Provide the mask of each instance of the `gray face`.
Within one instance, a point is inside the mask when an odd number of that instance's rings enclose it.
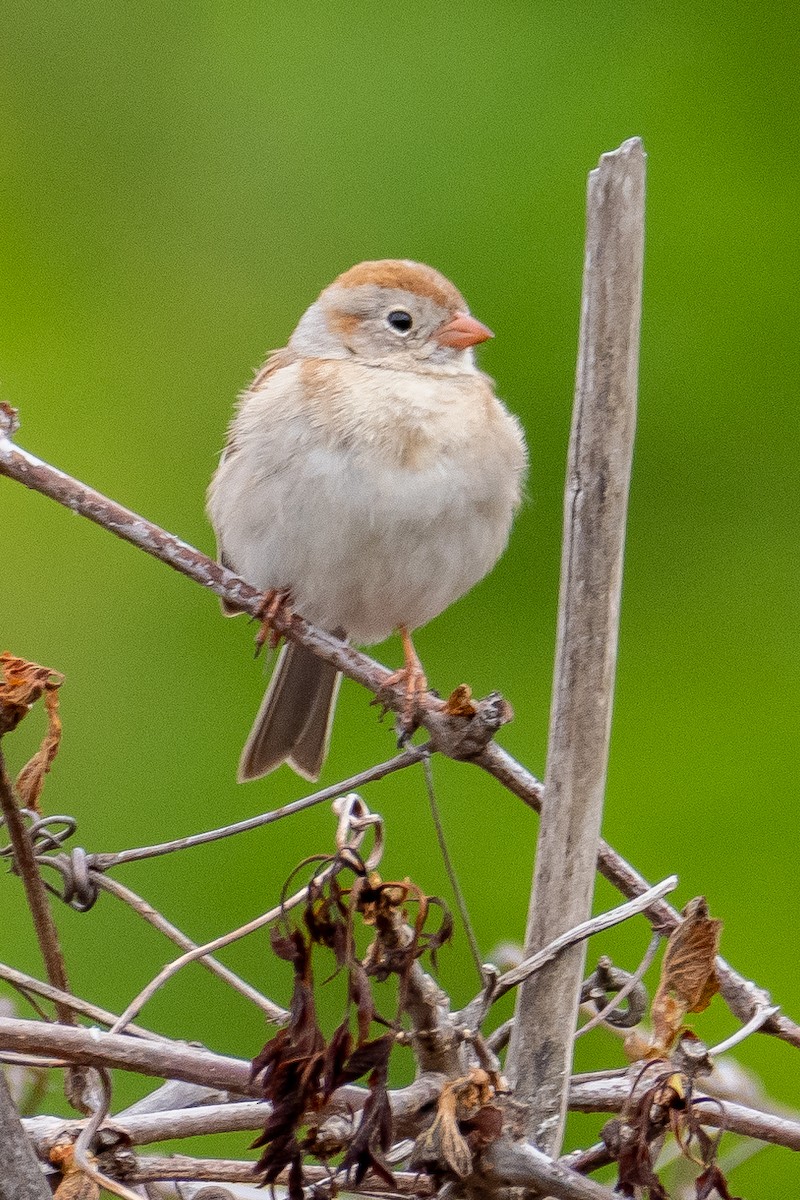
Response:
[[[473,369],[473,352],[440,345],[433,336],[454,314],[429,297],[417,295],[409,291],[367,284],[359,287],[330,288],[304,315],[292,339],[293,349],[314,357],[357,358],[371,365],[401,369]]]

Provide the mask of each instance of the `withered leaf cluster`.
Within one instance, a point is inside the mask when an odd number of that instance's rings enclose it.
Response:
[[[650,1085],[626,1105],[619,1117],[607,1122],[601,1136],[620,1168],[616,1189],[622,1196],[633,1197],[645,1194],[649,1200],[669,1200],[669,1195],[653,1167],[653,1143],[666,1132],[672,1132],[684,1156],[702,1169],[695,1182],[696,1200],[706,1200],[716,1192],[721,1200],[740,1200],[730,1194],[723,1174],[716,1161],[720,1134],[710,1135],[702,1124],[702,1104],[709,1098],[695,1095],[692,1080],[666,1066],[655,1077]],[[643,1074],[657,1065],[652,1063],[643,1069],[634,1089],[635,1094]]]
[[[666,1132],[672,1132],[684,1156],[703,1169],[695,1181],[696,1200],[704,1200],[717,1194],[721,1200],[733,1200],[716,1159],[720,1134],[712,1136],[702,1127],[702,1106],[709,1098],[696,1095],[693,1074],[687,1065],[690,1061],[698,1065],[707,1062],[705,1054],[689,1054],[690,1049],[705,1050],[692,1031],[683,1024],[687,1015],[704,1011],[719,988],[715,965],[723,923],[710,917],[705,897],[697,897],[684,908],[683,920],[669,939],[662,963],[659,984],[651,1006],[652,1036],[646,1041],[635,1035],[625,1043],[632,1057],[648,1060],[633,1085],[631,1097],[619,1117],[607,1122],[601,1136],[619,1166],[618,1193],[629,1198],[645,1194],[649,1200],[669,1200],[668,1194],[653,1167],[654,1143]],[[639,1087],[648,1072],[655,1073],[649,1086],[642,1092]]]
[[[659,985],[653,1000],[652,1014],[655,1052],[662,1054],[669,1051],[680,1034],[687,1014],[703,1012],[719,989],[715,963],[722,927],[722,921],[710,917],[706,897],[697,897],[684,908],[683,920],[670,937],[663,960]]]
[[[469,1074],[459,1079],[449,1081],[444,1087],[438,1101],[436,1116],[430,1128],[417,1139],[410,1165],[439,1176],[446,1170],[460,1178],[466,1178],[473,1172],[473,1157],[499,1138],[503,1130],[503,1114],[499,1107],[491,1103],[496,1093],[498,1080],[481,1068],[474,1068]]]
[[[367,1076],[368,1096],[337,1168],[357,1187],[370,1170],[390,1187],[394,1176],[384,1158],[392,1143],[392,1118],[387,1086],[390,1055],[400,1023],[409,974],[417,958],[427,950],[432,954],[451,936],[452,924],[448,913],[438,930],[426,929],[432,903],[438,903],[408,881],[385,883],[350,852],[340,865],[352,869],[356,877],[350,889],[342,889],[335,873],[323,873],[310,886],[301,926],[272,931],[272,949],[278,957],[292,965],[294,980],[289,1021],[265,1046],[253,1062],[252,1076],[260,1079],[271,1111],[262,1134],[253,1144],[264,1149],[257,1166],[265,1184],[272,1184],[286,1170],[290,1200],[303,1200],[303,1157],[308,1154],[326,1157],[317,1144],[313,1115],[321,1110],[338,1088]],[[330,1038],[325,1038],[318,1021],[314,993],[313,955],[317,946],[332,950],[338,971],[347,972],[347,1002],[344,1017]],[[400,978],[398,1014],[390,1023],[377,1013],[372,986],[392,974]],[[355,921],[374,929],[373,941],[363,958],[356,953]],[[416,919],[410,923],[405,905],[416,902]],[[370,1037],[375,1023],[390,1031]]]

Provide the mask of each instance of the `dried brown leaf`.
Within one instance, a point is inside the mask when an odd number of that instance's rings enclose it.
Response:
[[[44,695],[48,721],[48,727],[39,749],[21,771],[16,781],[16,787],[20,802],[24,807],[40,812],[38,803],[46,774],[50,769],[59,747],[62,729],[58,708],[58,690],[64,682],[64,676],[50,669],[4,652],[0,657],[3,680],[0,684],[0,735],[13,730],[37,700]]]
[[[703,1012],[719,988],[715,965],[723,922],[709,917],[706,899],[700,896],[688,904],[684,910],[684,919],[670,937],[662,964],[660,982],[652,1003],[653,1043],[649,1053],[653,1056],[667,1054],[680,1033],[686,1014]]]
[[[435,1174],[450,1173],[464,1179],[473,1173],[473,1157],[501,1135],[504,1119],[500,1109],[487,1102],[495,1095],[490,1075],[482,1068],[475,1068],[462,1078],[450,1081],[444,1086],[437,1103],[437,1112],[431,1127],[417,1139],[410,1165],[424,1168]]]
[[[466,684],[461,684],[456,687],[450,695],[444,705],[444,713],[451,716],[470,717],[474,716],[477,710],[472,698],[471,688]]]
[[[348,1061],[346,1071],[358,1071],[354,1078],[370,1070],[369,1093],[361,1115],[361,1119],[341,1164],[341,1170],[353,1173],[353,1182],[358,1187],[368,1171],[373,1171],[390,1189],[395,1187],[395,1179],[384,1157],[392,1143],[392,1117],[387,1087],[389,1053],[394,1042],[394,1035],[386,1035],[357,1049]]]
[[[15,785],[20,802],[24,807],[40,813],[39,800],[44,783],[44,777],[49,771],[58,751],[61,739],[62,725],[59,714],[58,691],[54,688],[48,688],[45,693],[45,706],[48,717],[48,728],[38,750],[20,772]]]
[[[365,968],[360,961],[355,960],[350,964],[349,979],[349,997],[356,1007],[359,1045],[368,1041],[370,1027],[376,1015],[374,1001],[370,985],[370,981]]]
[[[718,1166],[712,1165],[702,1172],[695,1182],[697,1200],[710,1200],[715,1190],[720,1200],[741,1200],[741,1198],[732,1196],[728,1189],[726,1180]]]
[[[342,1072],[342,1082],[352,1082],[371,1071],[376,1083],[387,1076],[390,1053],[395,1043],[395,1033],[389,1033],[358,1046],[349,1057],[344,1065]]]
[[[327,1101],[335,1090],[342,1085],[344,1066],[352,1051],[353,1041],[346,1018],[335,1031],[325,1050],[322,1074],[322,1093],[323,1103]]]
[[[473,1154],[480,1153],[491,1144],[499,1139],[503,1130],[503,1113],[496,1105],[483,1105],[474,1115],[461,1122],[461,1129]]]
[[[74,1160],[74,1145],[70,1143],[59,1143],[50,1150],[50,1161],[60,1169],[63,1177],[54,1194],[54,1200],[98,1200],[100,1193],[100,1187]],[[89,1160],[94,1161],[90,1154]]]
[[[446,1084],[438,1100],[436,1116],[430,1127],[418,1140],[411,1157],[411,1166],[425,1168],[434,1173],[448,1171],[460,1178],[467,1178],[472,1172],[472,1154],[467,1141],[459,1129],[458,1112],[458,1096],[455,1086],[452,1082]]]
[[[288,1026],[280,1030],[263,1048],[252,1064],[252,1079],[261,1078],[264,1098],[273,1105],[263,1131],[251,1145],[265,1148],[256,1169],[263,1173],[263,1183],[273,1183],[286,1167],[296,1180],[302,1161],[302,1146],[298,1135],[307,1112],[316,1110],[322,1104],[324,1071],[330,1064],[326,1056],[326,1043],[317,1023],[309,945],[300,930],[294,929],[286,936],[273,931],[271,944],[279,957],[291,962],[294,970],[294,985]]]

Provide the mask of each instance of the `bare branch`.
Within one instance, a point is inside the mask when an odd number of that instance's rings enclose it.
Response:
[[[113,1117],[103,1143],[128,1137],[133,1145],[143,1145],[162,1140],[223,1132],[256,1130],[262,1127],[267,1109],[263,1102],[241,1101],[232,1103]],[[703,1113],[702,1124],[800,1151],[800,1120],[715,1097],[708,1093],[713,1101]],[[425,1074],[408,1087],[389,1092],[395,1138],[411,1137],[419,1132],[421,1122],[430,1120],[430,1110],[446,1081],[443,1075]],[[575,1077],[570,1084],[569,1110],[590,1113],[618,1113],[630,1098],[632,1083],[630,1071],[592,1078]],[[43,1155],[62,1136],[76,1136],[86,1122],[46,1116],[23,1119],[24,1130]],[[339,1114],[351,1130],[369,1094],[365,1088],[349,1086],[339,1089],[324,1111],[326,1124]],[[193,1058],[188,1074],[201,1075],[203,1062],[223,1064],[224,1071],[213,1068],[229,1085],[233,1065],[240,1072],[238,1092],[243,1094],[249,1065],[201,1051],[189,1051]],[[129,1066],[116,1054],[106,1054],[96,1060],[96,1065]],[[152,1075],[156,1066],[166,1064],[155,1049],[147,1072],[137,1065],[132,1068]],[[103,1035],[104,1041],[131,1045],[131,1039]],[[55,1029],[51,1026],[37,1026],[33,1023],[16,1022],[35,1026],[37,1032],[31,1040],[40,1041],[41,1029]],[[90,1031],[80,1031],[90,1043]],[[77,1031],[65,1031],[71,1036]]]
[[[67,1062],[102,1067],[119,1068],[162,1078],[176,1078],[240,1094],[258,1096],[259,1089],[250,1085],[250,1063],[176,1043],[147,1041],[124,1035],[106,1033],[99,1030],[69,1027],[12,1018],[0,1018],[0,1048],[25,1054],[58,1058]]]
[[[765,1112],[726,1100],[721,1101],[710,1095],[708,1109],[703,1108],[702,1124],[785,1147],[792,1150],[800,1150],[800,1122],[776,1114]],[[631,1096],[631,1080],[629,1076],[616,1079],[572,1081],[569,1093],[569,1106],[571,1111],[590,1112],[619,1112]],[[700,1098],[696,1094],[695,1103]]]
[[[15,445],[10,439],[18,427],[17,413],[6,404],[0,404],[0,475],[5,475],[47,496],[145,551],[229,602],[234,607],[255,617],[261,616],[262,593],[180,539]],[[419,703],[420,723],[428,729],[435,749],[454,759],[471,759],[485,747],[499,727],[512,718],[511,708],[496,694],[474,704],[472,715],[454,716],[445,712],[445,702],[429,693]],[[400,683],[387,688],[388,670],[351,646],[313,626],[297,615],[279,611],[271,622],[276,633],[307,648],[376,695],[380,691],[382,704],[398,712],[405,703],[405,690]]]
[[[4,758],[0,750],[0,805],[13,847],[15,868],[21,876],[47,973],[49,982],[61,992],[70,992],[66,969],[55,924],[49,906],[46,891],[39,872],[33,847],[29,838],[6,771]],[[56,1008],[59,1020],[66,1024],[76,1024],[76,1017],[69,1006],[56,1000]]]
[[[617,1194],[610,1189],[580,1175],[550,1158],[529,1144],[503,1139],[489,1147],[485,1157],[493,1185],[520,1187],[564,1200],[614,1200]]]
[[[605,154],[589,177],[587,237],[579,355],[566,490],[557,648],[545,791],[525,949],[527,957],[574,925],[587,919],[591,909],[604,796],[615,674],[627,505],[635,427],[643,260],[645,158],[640,139],[631,139],[612,154]],[[529,980],[520,990],[507,1067],[519,1100],[529,1105],[528,1134],[541,1149],[557,1154],[562,1140],[580,985],[586,954],[582,943],[565,952]]]
[[[585,1178],[528,1147],[508,1142],[497,1148],[493,1147],[486,1156],[491,1175],[492,1187],[517,1186],[540,1190],[545,1188],[548,1195],[566,1200],[613,1200],[614,1193],[591,1180]],[[201,1160],[175,1156],[167,1159],[140,1158],[130,1175],[131,1180],[193,1179],[223,1183],[248,1182],[252,1179],[252,1165],[224,1160]],[[397,1173],[395,1194],[428,1196],[433,1194],[429,1181],[417,1174]],[[389,1189],[369,1176],[359,1188],[348,1186],[346,1190],[359,1194],[384,1195]],[[331,1175],[323,1168],[306,1167],[309,1182],[324,1183]]]
[[[5,964],[0,963],[0,978],[19,990],[21,994],[33,993],[63,1005],[78,1013],[104,1025],[111,1026],[118,1019],[116,1015],[100,1007],[34,978]],[[128,1032],[139,1037],[155,1040],[161,1040],[160,1035],[132,1024],[128,1028]]]
[[[263,595],[179,539],[13,444],[10,439],[18,428],[15,411],[6,404],[0,402],[0,473],[52,498],[130,542],[255,616]],[[478,703],[476,715],[470,720],[446,717],[434,708],[426,713],[424,724],[434,736],[430,748],[453,758],[473,761],[538,813],[544,786],[534,775],[491,740],[491,735],[508,716],[493,696]],[[374,693],[382,687],[389,670],[295,617],[290,626],[282,627],[279,613],[275,628],[312,650]],[[736,971],[722,958],[716,960],[722,995],[737,1018],[744,1023],[764,1007],[766,993]],[[638,871],[605,842],[599,842],[598,869],[625,897],[641,895],[650,885]],[[800,1025],[778,1012],[766,1020],[761,1030],[800,1048]],[[655,929],[667,936],[680,923],[680,915],[664,901],[656,901],[646,913]],[[398,708],[404,698],[397,696]]]
[[[219,1103],[158,1111],[116,1114],[103,1132],[103,1143],[108,1145],[108,1138],[128,1140],[134,1145],[144,1145],[159,1141],[216,1133],[261,1130],[270,1107],[260,1100]],[[421,1074],[411,1085],[388,1092],[395,1138],[401,1140],[419,1133],[420,1113],[434,1105],[446,1080],[443,1075]],[[77,1136],[86,1122],[48,1116],[24,1118],[23,1127],[43,1154],[60,1138]],[[325,1109],[326,1120],[331,1121],[339,1117],[347,1122],[347,1131],[351,1132],[367,1099],[368,1090],[349,1085],[336,1092]]]
[[[543,786],[526,768],[495,743],[489,743],[472,761],[494,777],[505,787],[535,811],[541,812]],[[718,956],[715,963],[722,996],[733,1014],[744,1024],[770,1004],[769,994],[739,973],[722,957]],[[643,894],[650,886],[649,882],[611,846],[601,839],[596,864],[601,875],[624,895],[631,898]],[[656,932],[665,938],[674,931],[682,919],[681,915],[664,900],[656,900],[644,912]],[[800,1049],[800,1025],[778,1011],[766,1019],[760,1030]]]
[[[251,1184],[254,1178],[254,1168],[252,1163],[218,1159],[193,1158],[183,1155],[172,1155],[168,1157],[141,1156],[130,1168],[128,1177],[131,1182],[141,1182],[174,1180],[180,1182],[189,1180],[214,1183]],[[361,1186],[347,1185],[348,1194],[371,1196],[402,1195],[428,1197],[436,1195],[436,1184],[415,1172],[395,1173],[395,1186],[391,1189],[381,1180],[369,1173]],[[327,1167],[310,1164],[304,1167],[304,1175],[309,1185],[323,1185],[331,1180],[331,1172]],[[276,1180],[276,1184],[285,1186],[288,1181],[288,1171],[284,1171]],[[252,1193],[248,1190],[246,1194],[263,1197],[263,1189],[256,1191],[254,1187]]]

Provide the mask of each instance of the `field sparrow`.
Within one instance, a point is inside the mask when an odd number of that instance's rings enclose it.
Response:
[[[405,668],[396,674],[406,682],[410,703],[426,684],[409,636],[466,592],[490,570],[506,546],[527,463],[521,426],[495,395],[492,381],[475,367],[473,347],[493,334],[472,315],[459,291],[434,268],[408,261],[362,262],[338,277],[304,313],[286,348],[274,351],[241,398],[218,469],[208,491],[208,512],[217,536],[220,561],[257,588],[288,600],[292,610],[316,625],[359,644],[377,643],[398,629],[403,637]],[[285,761],[302,777],[315,780],[325,759],[340,676],[335,669],[298,644],[285,645],[240,760],[239,780],[257,779]]]

